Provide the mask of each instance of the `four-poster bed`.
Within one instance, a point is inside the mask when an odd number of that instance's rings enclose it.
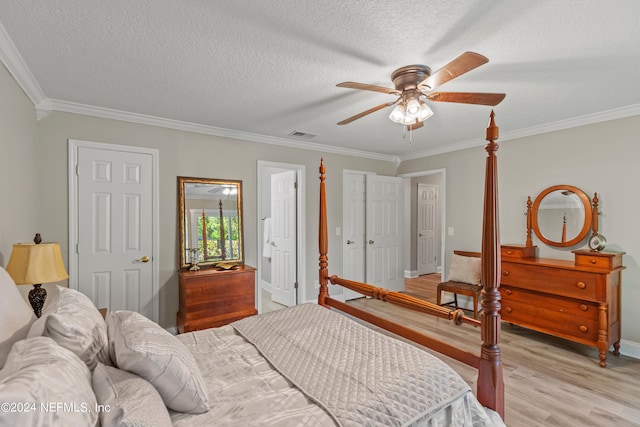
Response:
[[[34,406],[54,395],[77,406],[110,407],[112,411],[42,412],[8,413],[7,424],[16,425],[61,423],[72,425],[118,424],[140,424],[141,420],[154,425],[193,426],[227,425],[355,427],[424,426],[503,427],[504,393],[499,346],[500,306],[498,288],[500,257],[498,245],[495,145],[497,130],[492,118],[487,132],[488,150],[482,254],[483,268],[482,314],[480,322],[466,316],[460,310],[452,311],[408,296],[328,275],[327,226],[323,163],[320,168],[320,288],[318,304],[307,303],[254,316],[253,297],[248,300],[251,312],[244,318],[223,326],[173,335],[139,313],[120,309],[102,317],[87,296],[70,288],[58,287],[38,321],[24,302],[10,276],[0,267],[0,293],[11,300],[11,310],[0,310],[0,325],[14,326],[16,317],[25,320],[2,336],[11,338],[0,342],[0,401]],[[479,356],[432,339],[406,327],[378,317],[329,297],[328,281],[381,300],[462,323],[480,326],[483,342]],[[478,368],[477,397],[458,373],[441,360],[418,347],[365,326],[345,315],[331,311],[331,306]],[[203,270],[180,272],[194,277],[209,274]],[[242,287],[235,283],[231,299],[246,300],[236,292]],[[28,418],[35,416],[50,417],[51,421]],[[203,287],[203,293],[215,294],[210,287]],[[229,301],[215,297],[212,304]],[[245,282],[253,292],[254,280]],[[232,272],[215,272],[227,276]],[[61,376],[71,381],[58,381]]]
[[[328,272],[328,242],[326,204],[325,175],[326,169],[322,160],[319,170],[320,174],[319,249],[319,281],[320,285],[318,303],[322,306],[339,310],[439,352],[478,369],[477,397],[481,404],[496,411],[504,418],[504,394],[503,371],[499,346],[500,320],[500,250],[497,191],[497,158],[496,158],[498,131],[492,111],[486,133],[487,144],[485,148],[487,152],[484,197],[484,207],[482,241],[482,282],[483,286],[481,302],[482,309],[480,321],[467,317],[461,309],[451,310],[404,294],[341,278]],[[480,326],[482,344],[479,356],[392,321],[367,312],[329,296],[328,282],[335,285],[340,285],[369,297],[431,315],[452,320],[457,326],[463,323]]]

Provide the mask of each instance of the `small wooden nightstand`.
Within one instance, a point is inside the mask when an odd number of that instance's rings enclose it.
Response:
[[[255,307],[255,268],[247,265],[240,265],[236,269],[230,270],[203,269],[196,271],[179,271],[179,310],[177,314],[177,328],[180,333],[221,326],[258,313]]]

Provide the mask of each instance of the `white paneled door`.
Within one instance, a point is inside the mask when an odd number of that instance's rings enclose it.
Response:
[[[418,274],[422,275],[436,272],[436,241],[437,237],[436,233],[437,225],[437,185],[418,183],[418,202],[417,229],[418,233],[417,240]]]
[[[402,258],[402,243],[403,197],[403,191],[402,178],[376,175],[367,175],[366,182],[366,283],[398,292],[404,290],[404,280]]]
[[[87,146],[80,145],[76,148],[77,164],[76,168],[77,198],[76,210],[77,222],[77,288],[91,299],[97,307],[105,307],[111,311],[123,309],[139,312],[149,318],[158,321],[158,307],[154,279],[154,245],[153,241],[154,215],[154,162],[153,155],[139,150],[127,151],[127,147],[107,148],[97,148],[93,145]]]
[[[343,174],[343,245],[343,278],[360,282],[365,282],[365,252],[366,248],[365,243],[365,223],[366,219],[365,208],[365,199],[366,175],[362,173],[345,172]],[[348,289],[344,289],[345,300],[349,300],[362,297],[364,295]]]
[[[271,277],[272,301],[288,306],[296,305],[297,275],[297,239],[296,232],[297,228],[296,219],[297,196],[296,183],[296,171],[292,170],[271,175],[271,233],[272,239],[271,258],[272,262]]]

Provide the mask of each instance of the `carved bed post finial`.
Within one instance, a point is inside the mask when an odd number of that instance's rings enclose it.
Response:
[[[498,208],[497,163],[496,152],[499,146],[495,141],[499,134],[494,119],[495,114],[492,110],[486,133],[488,143],[485,147],[487,152],[484,203],[484,211],[482,241],[482,279],[483,289],[482,294],[481,331],[482,343],[478,377],[478,400],[485,406],[493,408],[504,418],[504,393],[503,370],[500,349],[498,345],[501,319],[500,312],[500,294],[499,290],[501,257],[500,249]]]
[[[319,169],[320,177],[320,196],[319,219],[319,285],[318,304],[326,307],[325,300],[328,296],[328,256],[327,258],[328,246],[327,219],[326,206],[325,177],[326,169],[322,157]]]

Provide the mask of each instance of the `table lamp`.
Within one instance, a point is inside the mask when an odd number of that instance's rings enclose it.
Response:
[[[30,290],[28,297],[30,303],[37,317],[40,317],[47,293],[45,289],[40,286],[44,283],[55,282],[63,280],[69,277],[64,265],[59,244],[57,243],[41,243],[41,236],[37,234],[33,244],[18,243],[13,245],[12,252],[6,270],[12,277],[16,285],[29,284],[33,284],[34,288]]]

